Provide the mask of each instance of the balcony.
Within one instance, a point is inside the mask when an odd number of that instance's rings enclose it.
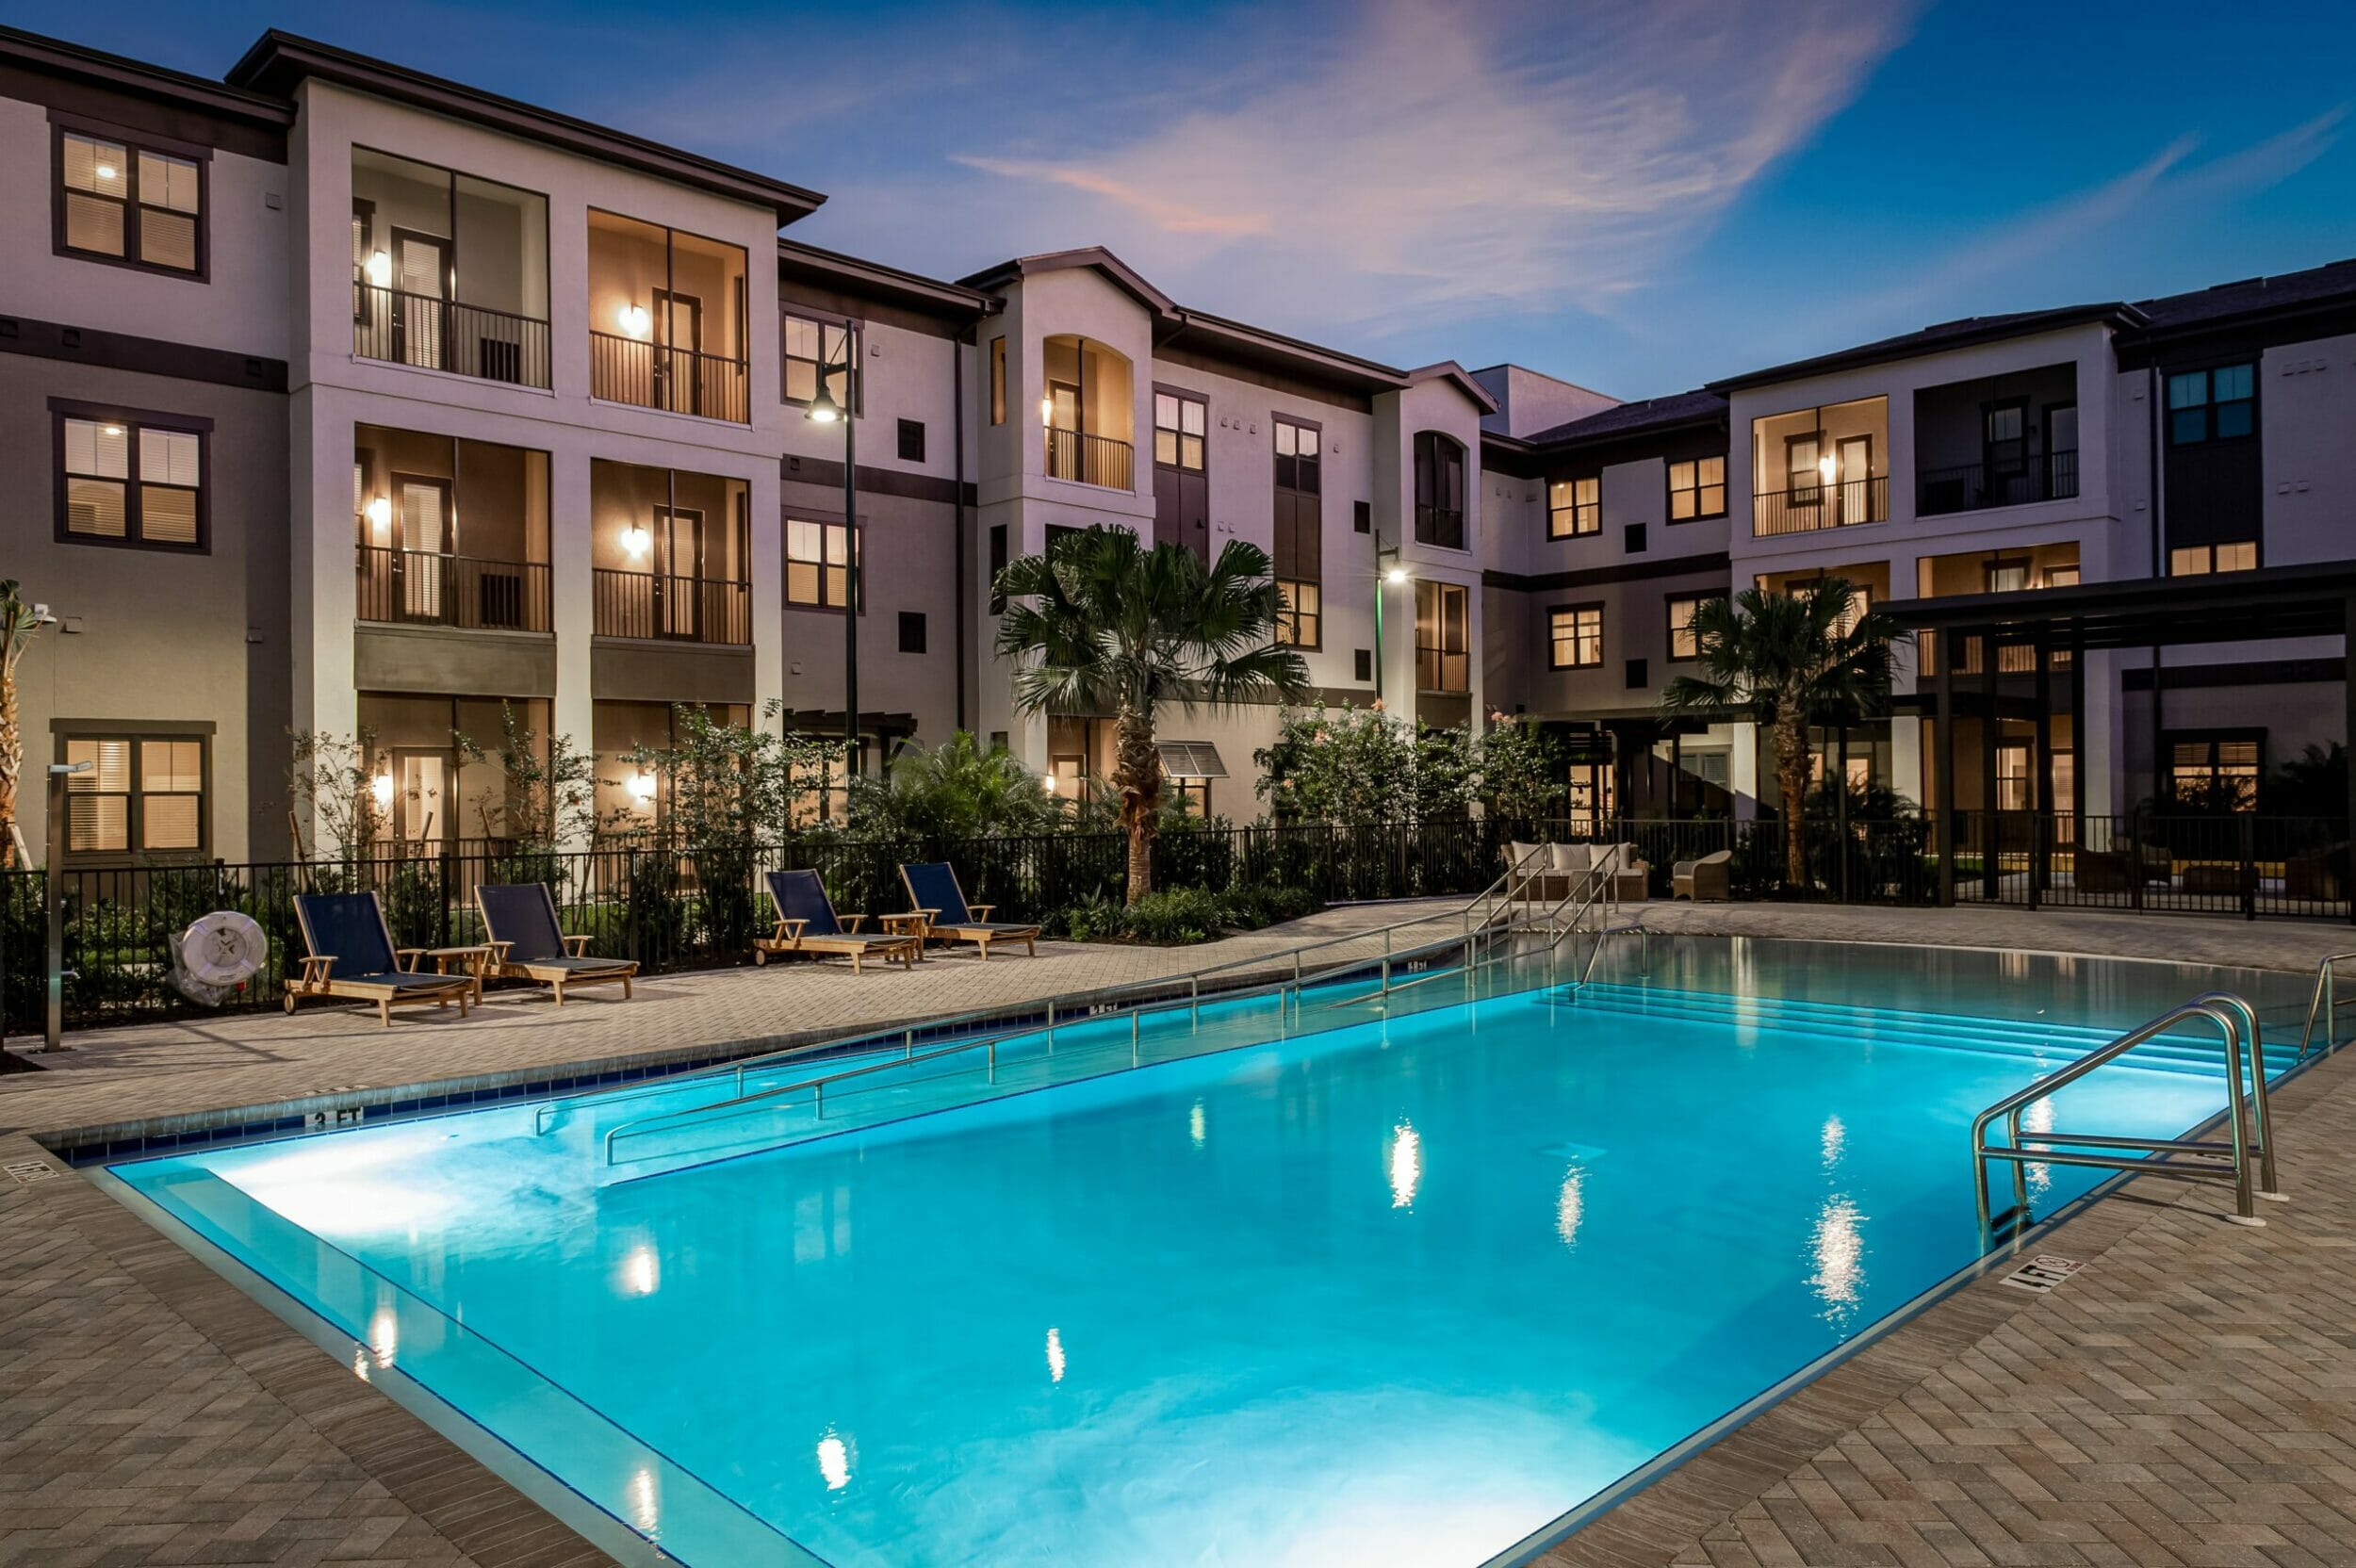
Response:
[[[591,335],[593,398],[742,424],[749,421],[749,368],[746,362],[593,330]]]
[[[358,548],[357,619],[368,622],[440,626],[468,630],[498,630],[544,633],[551,629],[549,567],[545,564],[494,560],[364,545]]]
[[[674,641],[718,645],[750,645],[749,582],[609,568],[593,568],[594,631],[597,636]]]
[[[353,354],[357,358],[420,368],[546,390],[551,386],[547,278],[547,204],[545,197],[463,173],[366,149],[354,149],[352,161],[352,203]],[[463,275],[455,258],[467,258]]]
[[[1984,462],[1922,472],[1918,479],[1918,515],[1932,516],[2074,498],[2079,494],[2077,451],[2071,449],[2050,452],[2018,465],[2004,465],[1992,469]]]
[[[1134,490],[1133,449],[1128,442],[1085,432],[1049,427],[1045,432],[1044,465],[1047,477],[1124,491]]]
[[[1887,475],[1800,488],[1754,497],[1754,520],[1756,536],[1784,535],[1888,520],[1889,513],[1889,481]]]
[[[418,367],[545,390],[550,387],[548,323],[545,320],[364,283],[355,283],[354,352],[357,357]]]
[[[587,283],[592,396],[597,400],[740,424],[750,422],[746,253],[743,247],[593,209],[588,215],[589,270]]]

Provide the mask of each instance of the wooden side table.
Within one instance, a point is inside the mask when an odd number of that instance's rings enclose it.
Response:
[[[412,972],[420,972],[422,960],[429,958],[434,959],[436,973],[450,974],[454,963],[458,972],[471,979],[474,1001],[479,1004],[483,998],[485,974],[496,948],[488,944],[402,949],[401,954]]]
[[[878,916],[878,924],[887,934],[908,936],[914,939],[916,961],[924,961],[924,947],[930,934],[930,918],[927,911],[918,910]]]

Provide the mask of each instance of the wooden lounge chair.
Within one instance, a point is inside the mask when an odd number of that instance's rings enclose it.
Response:
[[[302,959],[301,974],[287,980],[283,1005],[290,1015],[301,998],[320,997],[365,1001],[376,1004],[382,1024],[388,1027],[393,1005],[433,1003],[443,1007],[455,999],[465,1018],[475,983],[472,976],[415,973],[401,968],[401,959],[423,949],[396,949],[377,894],[368,892],[295,895],[293,903],[309,956]]]
[[[922,935],[914,933],[861,933],[857,927],[868,918],[862,914],[838,916],[816,871],[803,869],[767,872],[764,878],[777,917],[773,936],[753,941],[756,964],[765,963],[771,954],[805,953],[816,957],[829,955],[847,956],[856,974],[865,956],[899,960],[905,968],[911,968],[921,950]]]
[[[631,981],[639,967],[635,961],[588,956],[585,951],[589,936],[563,934],[550,890],[545,883],[479,885],[475,895],[492,953],[483,972],[491,977],[515,977],[549,987],[560,1008],[564,1003],[567,987],[619,982],[625,1001],[631,996]]]
[[[898,868],[915,911],[924,916],[926,935],[949,941],[972,941],[986,961],[992,941],[1023,941],[1029,956],[1036,956],[1036,941],[1041,930],[1038,925],[990,922],[988,917],[995,907],[991,905],[968,906],[953,867],[945,862],[903,864]]]

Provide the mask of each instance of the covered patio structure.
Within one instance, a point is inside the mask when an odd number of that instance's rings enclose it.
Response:
[[[2151,651],[2149,716],[2155,797],[2165,789],[2168,666],[2160,650],[2315,638],[2345,640],[2356,617],[2356,562],[2345,561],[2205,576],[2120,580],[2051,588],[1890,601],[1880,609],[1906,631],[1928,634],[1915,705],[1933,721],[1933,755],[1927,760],[1940,903],[1953,904],[1972,850],[1965,829],[1979,825],[1976,864],[1960,895],[1989,901],[2102,903],[2135,908],[2183,906],[2255,915],[2260,909],[2261,864],[2282,866],[2275,880],[2298,912],[2356,915],[2348,886],[2348,825],[2356,821],[2356,769],[2351,769],[2347,799],[2331,803],[2334,829],[2328,842],[2268,846],[2255,813],[2208,824],[2188,855],[2128,831],[2124,845],[2097,843],[2086,810],[2088,769],[2074,767],[2070,801],[2056,802],[2053,759],[2056,709],[2077,719],[2088,712],[2086,653],[2106,650]],[[1992,740],[1979,747],[1981,822],[1956,808],[1959,721],[1976,716],[1989,738],[2003,721],[2027,722],[2036,738],[2026,809],[2000,808],[1999,749]],[[2341,737],[2356,737],[2356,694],[2340,662]],[[2017,888],[2007,883],[2007,859],[2021,872]]]

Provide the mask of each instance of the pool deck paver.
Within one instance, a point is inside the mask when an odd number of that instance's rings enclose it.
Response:
[[[2159,1564],[2356,1568],[2356,1168],[2338,1157],[2356,1138],[2356,1056],[2329,1061],[2277,1097],[2288,1205],[2269,1205],[2261,1232],[2220,1224],[2213,1190],[2145,1178],[2093,1205],[2037,1245],[2088,1264],[2048,1297],[1980,1280],[1871,1346],[1547,1553],[1549,1568],[1824,1568]],[[63,1170],[25,1182],[0,1175],[0,1566],[352,1563],[586,1568],[606,1557],[91,1184]],[[944,957],[904,976],[794,967],[651,978],[631,1003],[497,998],[475,1019],[403,1018],[389,1031],[341,1008],[237,1017],[82,1034],[53,1071],[0,1077],[0,1160],[57,1167],[28,1134],[286,1101],[323,1089],[396,1086],[831,1033],[1152,976],[1285,946],[1298,927],[1185,951],[1046,945],[1039,959]],[[1656,929],[2070,951],[2300,970],[2356,942],[2348,926],[2091,913],[1654,905],[1644,917]],[[1412,911],[1379,906],[1326,912],[1312,932],[1358,930]]]

